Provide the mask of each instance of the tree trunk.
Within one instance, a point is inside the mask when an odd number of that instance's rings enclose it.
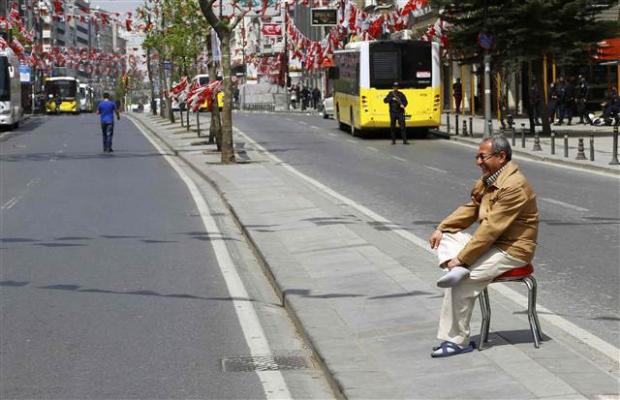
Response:
[[[225,164],[235,163],[235,157],[233,145],[232,128],[232,90],[231,69],[230,44],[231,32],[227,30],[220,35],[221,55],[221,62],[223,79],[224,93],[224,100],[222,121],[221,162]]]
[[[147,58],[147,73],[150,87],[151,111],[153,115],[156,115],[156,111],[154,107],[153,106],[155,103],[155,91],[154,84],[152,67],[151,62],[151,50],[149,47],[146,54]]]
[[[164,116],[163,105],[164,107],[163,90],[164,86],[165,88],[164,72],[163,63],[163,59],[161,54],[160,52],[159,63],[158,61],[159,73],[159,100],[160,100],[159,104],[160,104],[159,114],[162,118]]]
[[[172,86],[172,78],[174,70],[171,70],[170,77],[171,78],[165,78],[166,80],[167,93],[166,100],[167,107],[168,117],[171,123],[175,123],[175,118],[173,109],[172,104],[171,92]]]
[[[216,95],[211,113],[211,122],[209,130],[209,144],[216,143],[217,151],[221,151],[221,140],[222,134],[221,117],[218,105],[217,104],[217,97]],[[212,60],[211,38],[209,35],[208,43],[206,47],[207,51],[207,56],[209,61],[208,66],[208,72],[210,80],[213,80],[217,78],[217,73],[216,69],[215,64]]]

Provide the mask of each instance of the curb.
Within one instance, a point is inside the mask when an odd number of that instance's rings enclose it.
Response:
[[[335,397],[340,400],[345,400],[346,398],[340,384],[326,364],[310,337],[293,306],[288,301],[284,292],[280,287],[266,259],[249,232],[242,223],[235,209],[229,202],[226,196],[216,182],[193,164],[183,155],[169,145],[169,143],[150,127],[146,125],[132,116],[126,115],[133,123],[141,125],[157,138],[163,144],[177,157],[179,158],[198,175],[212,186],[219,196],[226,207],[230,212],[233,220],[248,242],[252,252],[256,255],[257,260],[280,301],[281,305],[286,311],[293,322],[304,342],[310,350],[314,359],[329,385]]]
[[[620,170],[609,168],[604,166],[583,164],[574,162],[567,160],[557,159],[544,156],[540,156],[514,148],[512,148],[513,153],[532,160],[541,161],[553,164],[568,166],[596,172],[602,172],[620,177]],[[431,130],[430,132],[434,135],[440,138],[453,141],[474,145],[476,143],[471,140],[465,139],[437,130]]]

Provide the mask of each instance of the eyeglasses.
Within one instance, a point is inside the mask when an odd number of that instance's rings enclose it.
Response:
[[[491,153],[489,154],[477,154],[475,157],[476,160],[486,161],[488,159],[498,154],[496,153]]]

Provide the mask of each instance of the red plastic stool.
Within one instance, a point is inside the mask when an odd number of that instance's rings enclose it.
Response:
[[[494,279],[491,283],[502,282],[522,282],[528,287],[528,318],[531,330],[534,340],[534,346],[538,349],[542,338],[542,333],[536,310],[537,283],[533,275],[534,268],[530,263],[528,265],[510,270]],[[479,294],[479,301],[481,309],[482,319],[480,337],[480,342],[477,349],[482,350],[488,341],[491,313],[490,302],[487,287]]]

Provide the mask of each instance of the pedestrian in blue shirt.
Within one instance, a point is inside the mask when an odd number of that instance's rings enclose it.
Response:
[[[120,120],[120,116],[119,111],[115,103],[111,101],[108,93],[103,93],[103,100],[99,104],[97,108],[97,113],[100,117],[100,119],[103,137],[103,152],[113,152],[112,145],[112,140],[114,128],[114,114],[116,114],[117,119]]]

